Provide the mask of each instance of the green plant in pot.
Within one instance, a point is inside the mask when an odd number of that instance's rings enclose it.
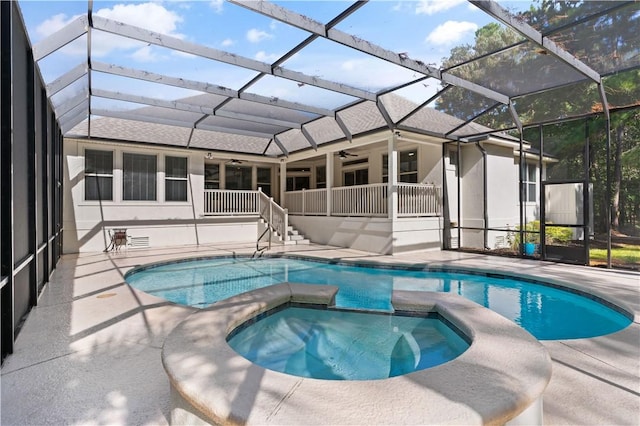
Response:
[[[523,242],[521,242],[520,226],[516,227],[516,228],[512,242],[512,246],[514,250],[520,250],[521,244],[525,255],[530,256],[534,256],[540,241],[539,236],[540,222],[536,220],[525,224],[522,235],[523,237]]]

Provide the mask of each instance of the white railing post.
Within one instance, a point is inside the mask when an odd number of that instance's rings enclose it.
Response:
[[[306,210],[305,211],[306,204],[306,197],[305,188],[303,188],[302,191],[302,214],[304,217]]]
[[[284,221],[283,238],[283,242],[289,240],[288,231],[288,209],[285,208],[284,211]]]
[[[398,197],[397,174],[397,161],[398,157],[397,146],[397,136],[395,132],[392,132],[392,134],[388,139],[388,214],[388,218],[394,221],[398,215]]]

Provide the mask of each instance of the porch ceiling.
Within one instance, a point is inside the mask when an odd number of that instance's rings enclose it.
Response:
[[[117,14],[104,12],[129,5],[92,1],[74,3],[75,16],[46,38],[39,37],[35,11],[38,1],[21,4],[33,44],[33,53],[65,136],[131,141],[276,158],[338,142],[344,142],[379,129],[402,130],[440,138],[463,139],[537,123],[526,117],[536,96],[554,93],[559,104],[587,102],[575,92],[586,86],[599,86],[598,110],[592,100],[575,111],[590,113],[640,103],[640,88],[634,88],[624,102],[608,102],[607,77],[636,72],[640,65],[640,24],[636,31],[615,27],[615,17],[625,13],[634,25],[640,23],[640,3],[632,1],[588,2],[562,21],[544,22],[527,18],[528,2],[469,1],[489,21],[512,29],[516,42],[502,45],[449,67],[436,66],[427,52],[402,52],[397,48],[420,36],[421,19],[408,20],[403,42],[390,32],[389,20],[401,18],[388,13],[389,2],[280,2],[231,0],[216,11],[210,8],[206,26],[186,36],[174,30],[159,30],[152,17],[135,25],[114,18]],[[264,29],[279,27],[279,34],[287,39],[285,51],[275,56],[231,45],[232,33],[222,44],[227,50],[215,49],[212,34],[225,20],[234,24],[225,28],[243,29],[260,19]],[[351,58],[351,64],[364,63],[359,79],[342,78],[333,68],[332,55]],[[113,54],[118,44],[135,49],[135,55],[156,55],[141,68],[134,55]],[[459,104],[448,107],[449,115],[436,110],[445,92],[456,93]],[[504,115],[504,127],[492,130],[481,123],[487,113]],[[615,62],[602,39],[616,37],[619,48]],[[543,117],[546,122],[567,115],[559,110]],[[488,75],[482,72],[488,62],[499,72]],[[178,58],[184,64],[177,68],[168,66]],[[270,37],[265,31],[252,34],[256,37]],[[418,8],[419,4],[412,2],[403,6]],[[374,23],[371,16],[387,20]]]

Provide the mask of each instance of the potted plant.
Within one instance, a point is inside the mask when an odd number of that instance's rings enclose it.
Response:
[[[524,251],[525,255],[529,256],[533,256],[537,249],[539,242],[539,238],[538,234],[531,233],[525,231],[525,236]]]
[[[532,256],[536,253],[539,243],[539,221],[531,221],[524,226],[523,233],[523,239],[521,243],[520,227],[517,226],[511,241],[511,236],[507,236],[512,243],[512,247],[516,250],[523,250],[525,255]]]

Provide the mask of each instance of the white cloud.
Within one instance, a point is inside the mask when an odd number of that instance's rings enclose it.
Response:
[[[155,2],[147,3],[125,4],[117,4],[111,9],[104,8],[97,11],[96,15],[106,18],[137,26],[141,26],[152,31],[180,38],[184,38],[184,36],[176,32],[177,25],[183,21],[183,18],[174,12],[168,10],[161,5]]]
[[[478,28],[478,25],[472,22],[464,21],[448,21],[436,27],[426,38],[425,42],[437,45],[444,45],[456,43],[461,40],[470,33],[474,33]]]
[[[255,55],[255,59],[262,62],[268,63],[272,63],[276,61],[279,57],[277,54],[268,54],[264,51],[260,51]]]
[[[132,54],[131,53],[131,58],[138,62],[148,63],[149,62],[157,62],[162,58],[153,50],[152,46],[144,46],[137,50]]]
[[[212,0],[209,4],[212,9],[217,13],[222,13],[224,0]]]
[[[453,8],[466,1],[467,0],[420,0],[416,7],[416,14],[421,14],[432,15]]]
[[[36,27],[37,34],[43,37],[46,37],[54,33],[62,28],[80,15],[77,15],[71,18],[67,19],[66,15],[61,13],[62,14],[57,14],[46,20]]]
[[[123,5],[119,4],[110,9],[104,8],[98,10],[94,15],[140,27],[159,33],[183,39],[184,35],[177,32],[177,25],[183,21],[182,17],[175,13],[166,9],[161,5],[154,2]],[[145,43],[95,30],[92,34],[92,54],[97,57],[104,56],[115,50],[136,50],[131,56],[138,60],[156,60],[161,57],[154,56],[150,49],[144,49]],[[46,37],[59,30],[81,15],[76,15],[68,18],[63,14],[58,14],[42,22],[36,29],[39,35]],[[86,47],[79,49],[66,49],[67,54],[86,54]]]
[[[223,47],[227,47],[231,46],[235,44],[235,41],[231,39],[227,38],[221,42],[221,44]]]
[[[273,36],[270,34],[261,30],[255,29],[251,29],[246,33],[247,40],[251,42],[252,43],[258,43],[262,41],[267,39],[271,39]]]
[[[352,71],[356,70],[361,66],[363,61],[361,60],[347,60],[341,64],[341,69],[345,70],[346,71]]]

